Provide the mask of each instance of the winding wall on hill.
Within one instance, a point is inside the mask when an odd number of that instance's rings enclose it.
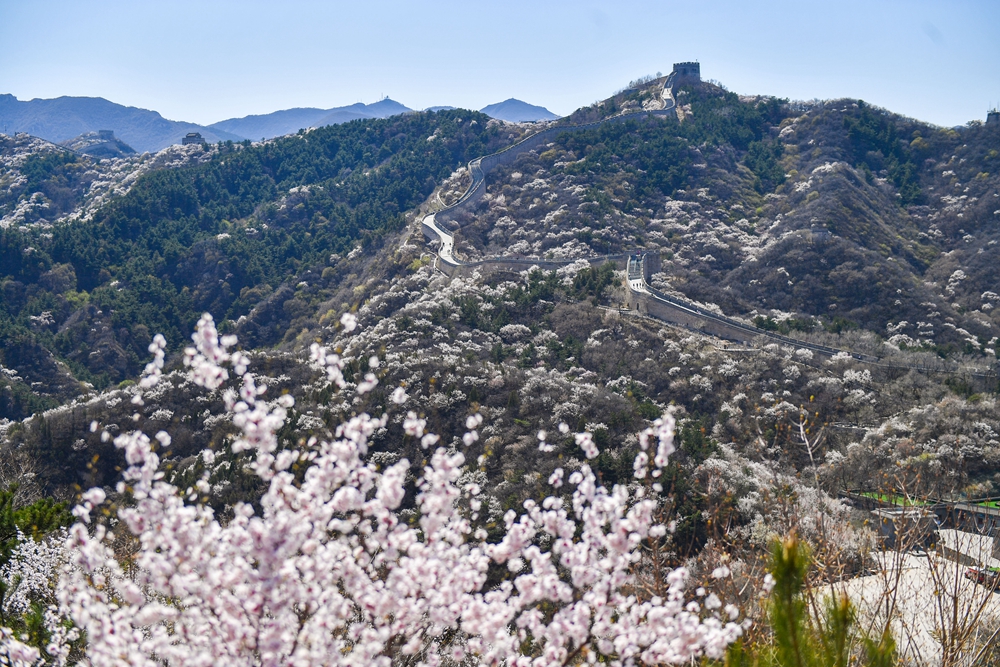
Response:
[[[694,304],[667,295],[650,286],[647,281],[651,275],[659,270],[659,257],[646,254],[638,254],[628,259],[627,271],[629,307],[641,313],[703,332],[718,338],[744,343],[748,343],[762,336],[784,344],[806,349],[822,356],[832,357],[845,351],[792,338],[760,329],[756,327],[702,308]],[[864,361],[877,361],[875,357],[848,352],[853,358]]]
[[[709,311],[688,301],[669,296],[653,288],[648,282],[652,274],[660,270],[660,256],[641,252],[595,256],[566,260],[546,260],[521,257],[504,257],[468,262],[457,259],[454,254],[454,232],[462,227],[458,214],[469,211],[486,192],[485,176],[501,165],[510,164],[521,154],[538,148],[564,132],[575,132],[650,116],[665,116],[676,112],[672,90],[675,72],[665,80],[659,99],[661,108],[622,113],[591,123],[550,127],[525,138],[498,152],[472,160],[468,166],[472,179],[468,189],[456,202],[424,217],[421,223],[423,233],[431,241],[440,242],[435,259],[435,267],[449,276],[526,270],[535,267],[552,271],[583,259],[595,267],[609,261],[626,262],[626,286],[629,308],[657,319],[726,340],[747,343],[762,339],[807,350],[825,357],[846,354],[859,361],[887,368],[937,373],[958,373],[973,377],[994,379],[995,371],[933,369],[911,365],[883,363],[877,357],[808,342],[758,328],[750,324]]]
[[[461,273],[525,270],[535,266],[543,269],[554,270],[579,260],[547,260],[516,257],[505,257],[469,262],[461,261],[454,256],[454,232],[461,228],[461,222],[456,219],[458,213],[469,211],[486,192],[485,176],[499,166],[512,163],[519,155],[536,149],[562,133],[582,131],[606,124],[615,124],[652,116],[664,116],[675,113],[672,87],[675,76],[672,72],[665,80],[657,101],[658,108],[620,113],[602,120],[584,124],[553,126],[535,133],[495,153],[471,160],[468,166],[472,180],[466,192],[454,203],[424,217],[421,224],[424,235],[431,241],[438,241],[440,245],[435,259],[436,267],[449,276]],[[583,258],[595,266],[609,261],[625,261],[627,254],[606,255]]]

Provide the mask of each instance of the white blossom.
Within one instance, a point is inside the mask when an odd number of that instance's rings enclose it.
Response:
[[[48,620],[55,637],[50,654],[66,657],[68,634],[60,634],[59,616],[72,622],[86,639],[85,665],[339,665],[388,667],[410,655],[415,664],[560,665],[579,653],[613,664],[679,664],[719,658],[742,633],[740,624],[700,616],[701,604],[684,599],[688,573],[683,567],[667,572],[665,596],[637,597],[632,575],[643,541],[669,530],[654,519],[658,501],[626,486],[602,487],[586,463],[569,476],[573,496],[524,501],[524,512],[507,511],[498,541],[472,523],[483,501],[470,499],[471,518],[462,507],[462,500],[478,495],[478,484],[459,484],[467,469],[463,453],[442,448],[433,451],[416,482],[415,524],[399,514],[411,466],[405,458],[383,469],[367,461],[369,438],[389,426],[388,418],[357,414],[337,426],[332,439],[279,448],[278,436],[292,398],[267,402],[241,354],[227,352],[237,340],[218,336],[210,317],[204,316],[185,356],[191,381],[213,390],[233,382],[224,394],[224,405],[239,433],[231,450],[251,452],[250,470],[267,485],[258,507],[237,503],[224,523],[190,491],[169,483],[149,437],[141,432],[123,433],[113,440],[128,463],[118,492],[130,491],[131,505],[104,508],[101,520],[86,523],[107,497],[101,489],[89,489],[73,512],[82,519],[68,531],[55,589],[59,612]],[[643,435],[659,437],[655,464],[662,467],[672,450],[673,419],[667,414]],[[125,569],[118,561],[105,513],[119,522],[115,532],[132,534],[139,546]],[[15,665],[35,664],[39,655],[2,630],[0,647]],[[438,440],[425,433],[426,421],[410,410],[403,421],[403,431],[428,447]],[[490,563],[507,566],[512,578],[496,586],[488,584]],[[574,436],[589,459],[598,454],[590,432]],[[324,350],[313,348],[313,362],[320,370],[331,368]],[[478,413],[467,418],[468,436],[484,422]],[[294,460],[309,462],[297,475],[287,469]],[[564,472],[557,468],[548,481],[557,488]],[[722,604],[713,594],[704,603],[712,610]],[[165,447],[171,436],[161,432],[155,438]]]

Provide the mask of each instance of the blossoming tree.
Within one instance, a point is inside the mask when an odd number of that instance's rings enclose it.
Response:
[[[673,420],[667,415],[641,435],[633,486],[602,487],[587,464],[565,476],[560,468],[549,481],[553,488],[572,485],[572,494],[524,502],[524,512],[507,511],[499,539],[477,524],[480,487],[459,481],[466,464],[462,451],[437,447],[416,481],[406,459],[383,469],[366,459],[369,437],[388,424],[387,416],[356,415],[336,428],[334,438],[285,447],[276,436],[294,399],[286,395],[266,400],[266,388],[249,370],[249,357],[233,349],[235,336],[218,336],[211,317],[205,314],[184,357],[191,379],[208,390],[224,389],[225,405],[240,433],[231,450],[250,452],[252,470],[267,486],[256,511],[250,502],[234,506],[231,518],[222,522],[203,500],[209,473],[185,490],[167,481],[153,441],[140,431],[114,438],[129,464],[116,491],[129,500],[116,510],[106,507],[106,493],[98,487],[85,492],[73,513],[80,519],[69,531],[50,618],[53,639],[44,656],[3,629],[0,650],[12,664],[67,663],[73,640],[84,641],[85,665],[442,665],[558,665],[603,662],[626,665],[686,662],[701,656],[718,658],[741,633],[737,610],[710,596],[703,605],[685,597],[686,570],[666,572],[662,596],[640,597],[632,585],[643,542],[661,539],[668,529],[657,521],[655,482],[673,449]],[[314,344],[311,363],[345,391],[342,358]],[[162,375],[165,341],[158,336],[150,348],[154,356],[139,387],[151,388]],[[439,441],[413,411],[402,424],[428,450]],[[135,540],[136,550],[125,564],[112,547],[117,534]],[[589,434],[577,434],[576,441],[591,459],[599,453]],[[475,442],[482,417],[471,415],[464,444]],[[390,401],[403,410],[408,398],[404,388],[394,390]],[[370,372],[354,391],[365,394],[378,384]],[[348,314],[340,322],[351,332],[357,321]],[[171,437],[162,431],[154,439],[165,448]],[[205,449],[202,459],[211,464],[215,454]]]

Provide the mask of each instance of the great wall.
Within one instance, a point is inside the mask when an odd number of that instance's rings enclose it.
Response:
[[[536,149],[561,133],[581,131],[612,123],[620,123],[655,116],[667,116],[677,111],[672,89],[680,84],[701,82],[699,63],[674,63],[673,71],[663,80],[656,108],[624,112],[587,124],[552,126],[531,135],[498,152],[471,160],[468,167],[472,180],[466,192],[454,203],[426,215],[421,221],[422,231],[431,243],[438,243],[434,267],[449,276],[474,273],[517,272],[535,268],[554,270],[582,259],[596,267],[608,262],[626,263],[627,306],[631,311],[717,338],[747,344],[768,341],[807,350],[824,357],[845,355],[867,364],[887,368],[932,373],[952,374],[994,381],[997,376],[996,369],[960,368],[930,368],[910,364],[888,363],[874,356],[817,344],[768,331],[739,320],[710,311],[688,301],[669,296],[653,288],[648,281],[660,268],[660,254],[640,252],[585,257],[568,260],[550,260],[526,257],[498,257],[466,263],[455,256],[454,232],[462,228],[463,219],[486,192],[486,175],[498,167],[512,163],[519,155]]]

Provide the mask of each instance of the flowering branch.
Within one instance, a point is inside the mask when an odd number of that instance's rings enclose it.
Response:
[[[282,448],[276,435],[294,401],[289,395],[265,401],[266,386],[257,383],[233,336],[219,337],[210,316],[203,316],[183,359],[192,381],[213,391],[234,380],[239,387],[224,389],[225,406],[241,433],[231,449],[254,452],[252,471],[268,484],[257,511],[248,503],[237,504],[228,523],[221,522],[193,490],[183,491],[165,480],[152,440],[138,431],[114,439],[129,463],[117,492],[130,493],[134,504],[117,510],[117,530],[128,531],[140,545],[128,575],[115,558],[107,523],[93,513],[106,502],[103,490],[90,489],[74,512],[80,520],[68,531],[68,563],[61,568],[57,589],[59,611],[86,635],[89,664],[174,665],[391,665],[408,656],[419,664],[560,665],[579,660],[653,664],[686,662],[704,656],[718,659],[743,629],[720,613],[721,602],[713,596],[702,605],[684,598],[688,574],[682,567],[668,572],[666,595],[643,600],[630,593],[641,542],[667,532],[654,518],[658,502],[644,488],[602,487],[587,463],[568,475],[572,496],[525,501],[523,514],[508,510],[500,540],[489,543],[487,531],[473,526],[480,503],[478,485],[459,486],[466,459],[460,451],[436,448],[416,483],[416,524],[400,518],[410,463],[404,459],[383,470],[366,460],[369,438],[388,424],[388,416],[356,415],[338,426],[331,441],[311,439],[297,448]],[[636,478],[658,477],[673,450],[673,419],[668,414],[640,436],[641,451],[635,462]],[[312,364],[343,389],[342,359],[313,345]],[[425,422],[410,412],[402,428],[429,449],[438,438],[424,432]],[[511,575],[495,586],[487,584],[490,565],[504,565]],[[464,444],[476,442],[482,415],[468,417]],[[162,370],[162,356],[150,365],[141,387],[151,387]],[[597,456],[597,447],[588,433],[575,436],[589,459]],[[396,406],[407,402],[406,392],[397,388],[390,397]],[[357,390],[370,390],[378,381],[371,373]],[[549,480],[555,488],[565,483],[562,469]],[[467,497],[474,515],[467,517],[459,501]],[[162,431],[154,439],[166,448],[171,437]],[[298,476],[290,470],[296,461],[306,466]],[[207,492],[207,470],[196,486]],[[343,328],[352,331],[357,321],[348,317]],[[214,454],[203,452],[205,463],[212,464]],[[657,439],[652,461],[647,452]]]

